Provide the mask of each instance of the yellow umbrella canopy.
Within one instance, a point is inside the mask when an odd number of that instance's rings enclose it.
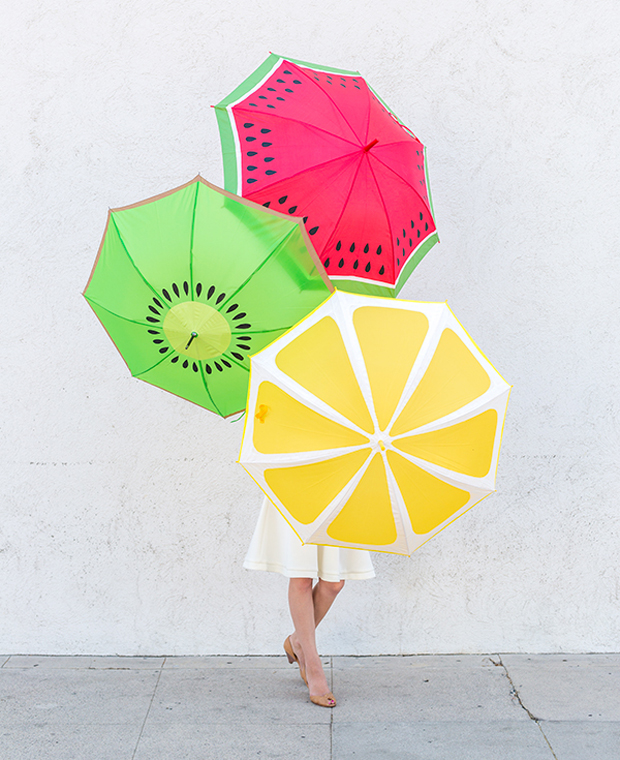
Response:
[[[408,555],[494,490],[501,435],[510,388],[474,343],[446,304],[403,301],[336,292],[301,322],[252,358],[247,418],[239,461],[273,502],[304,543],[365,549]]]

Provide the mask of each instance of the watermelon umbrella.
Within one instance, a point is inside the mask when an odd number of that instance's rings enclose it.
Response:
[[[222,143],[226,188],[265,206],[302,217],[325,269],[340,290],[395,297],[413,270],[437,240],[426,167],[425,148],[412,131],[405,127],[357,72],[334,69],[272,55],[232,93],[215,106]]]
[[[249,374],[249,356],[283,333],[328,297],[332,287],[300,221],[243,200],[197,177],[183,186],[141,202],[110,211],[103,239],[84,295],[134,375],[225,417],[245,409]]]
[[[405,554],[409,554],[494,490],[501,435],[510,388],[479,350],[446,304],[400,301],[337,292],[307,318],[254,357],[240,462],[273,502],[303,542]]]

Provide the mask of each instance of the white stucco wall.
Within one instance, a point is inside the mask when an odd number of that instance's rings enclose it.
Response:
[[[618,461],[618,322],[620,161],[618,3],[614,0],[444,0],[246,1],[224,4],[210,0],[24,0],[1,9],[0,267],[1,357],[0,651],[10,653],[180,654],[277,652],[290,628],[285,602],[286,581],[279,576],[245,571],[240,567],[260,502],[259,491],[235,462],[243,429],[132,377],[80,294],[90,272],[109,207],[122,206],[181,184],[197,174],[222,185],[219,143],[213,105],[273,51],[342,68],[357,68],[427,145],[440,243],[413,275],[401,296],[421,300],[447,300],[502,374],[514,384],[495,494],[409,558],[376,556],[377,579],[348,584],[319,638],[322,651],[331,653],[620,651],[620,607]]]

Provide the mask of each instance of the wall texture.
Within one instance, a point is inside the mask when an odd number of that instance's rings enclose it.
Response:
[[[132,377],[81,296],[105,225],[107,208],[125,205],[181,184],[198,174],[223,183],[213,105],[273,52],[359,71],[427,145],[440,244],[432,250],[401,294],[404,298],[447,301],[504,376],[514,384],[495,494],[409,558],[376,556],[377,579],[349,584],[319,636],[321,651],[334,653],[619,651],[620,641],[618,366],[619,200],[620,11],[616,0],[476,0],[340,1],[243,0],[227,4],[204,0],[60,0],[28,0],[1,8],[0,287],[2,374],[0,548],[0,651],[9,653],[178,654],[277,652],[290,628],[282,576],[244,571],[241,565],[261,500],[257,489],[236,462],[242,429]]]

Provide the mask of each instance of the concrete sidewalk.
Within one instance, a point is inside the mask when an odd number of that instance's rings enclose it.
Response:
[[[327,657],[323,660],[339,704],[333,711],[312,705],[296,668],[288,664],[285,657],[61,657],[5,656],[0,661],[0,758],[14,760],[231,760],[250,758],[293,760],[388,760],[620,760],[620,655],[489,655]]]

